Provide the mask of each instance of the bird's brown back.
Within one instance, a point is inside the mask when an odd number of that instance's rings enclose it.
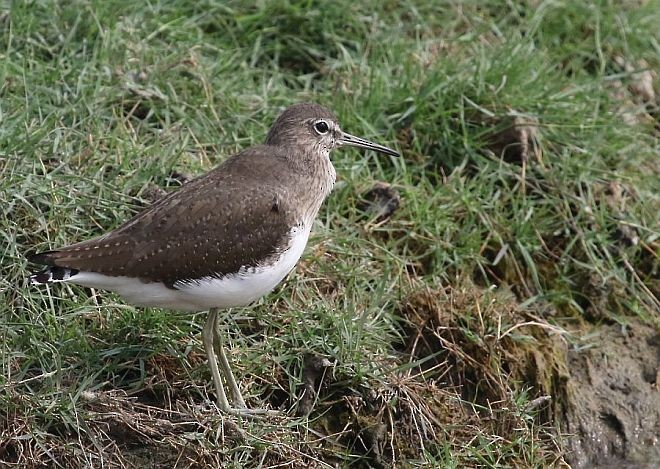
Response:
[[[242,267],[255,267],[276,258],[287,245],[292,227],[314,218],[322,200],[311,200],[303,195],[316,184],[309,175],[301,174],[299,168],[291,166],[284,149],[277,146],[264,145],[250,148],[230,158],[214,170],[192,181],[162,199],[118,228],[103,236],[31,257],[34,262],[115,276],[137,277],[146,281],[159,281],[171,286],[178,281],[214,276],[220,277],[237,271]]]

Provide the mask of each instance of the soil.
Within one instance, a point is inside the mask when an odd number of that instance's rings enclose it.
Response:
[[[373,187],[362,196],[362,200],[358,205],[358,209],[374,217],[376,222],[382,222],[388,219],[400,207],[401,197],[398,191],[389,184],[384,182],[376,182]]]
[[[618,324],[600,326],[597,330],[597,346],[586,350],[573,350],[568,353],[570,376],[565,389],[563,432],[568,434],[569,461],[574,468],[609,467],[660,468],[660,333],[638,320],[631,319],[625,328]]]

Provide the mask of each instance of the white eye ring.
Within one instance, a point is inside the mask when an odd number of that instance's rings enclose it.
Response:
[[[318,133],[316,134],[322,135],[327,134],[330,128],[328,123],[324,120],[317,120],[313,125],[314,130]]]

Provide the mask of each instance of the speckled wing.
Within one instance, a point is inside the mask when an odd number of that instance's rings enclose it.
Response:
[[[64,248],[35,255],[31,257],[32,262],[114,276],[128,276],[173,286],[175,282],[212,276],[220,277],[238,271],[242,267],[256,267],[275,259],[288,245],[291,229],[300,222],[299,211],[287,201],[292,199],[286,189],[292,182],[280,176],[285,159],[260,157],[268,147],[256,147],[232,157],[215,170],[185,185],[113,231],[101,237],[75,244]]]

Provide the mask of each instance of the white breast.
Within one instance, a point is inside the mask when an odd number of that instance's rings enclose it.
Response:
[[[221,278],[210,277],[175,283],[174,288],[168,288],[164,284],[155,282],[145,282],[135,278],[125,277],[116,277],[90,272],[80,272],[71,278],[70,282],[90,287],[115,291],[132,304],[140,306],[160,307],[190,311],[201,311],[213,308],[228,308],[248,305],[270,292],[292,270],[304,251],[310,233],[311,223],[307,226],[292,228],[289,246],[274,263],[248,269],[242,268],[238,273],[226,275]]]

